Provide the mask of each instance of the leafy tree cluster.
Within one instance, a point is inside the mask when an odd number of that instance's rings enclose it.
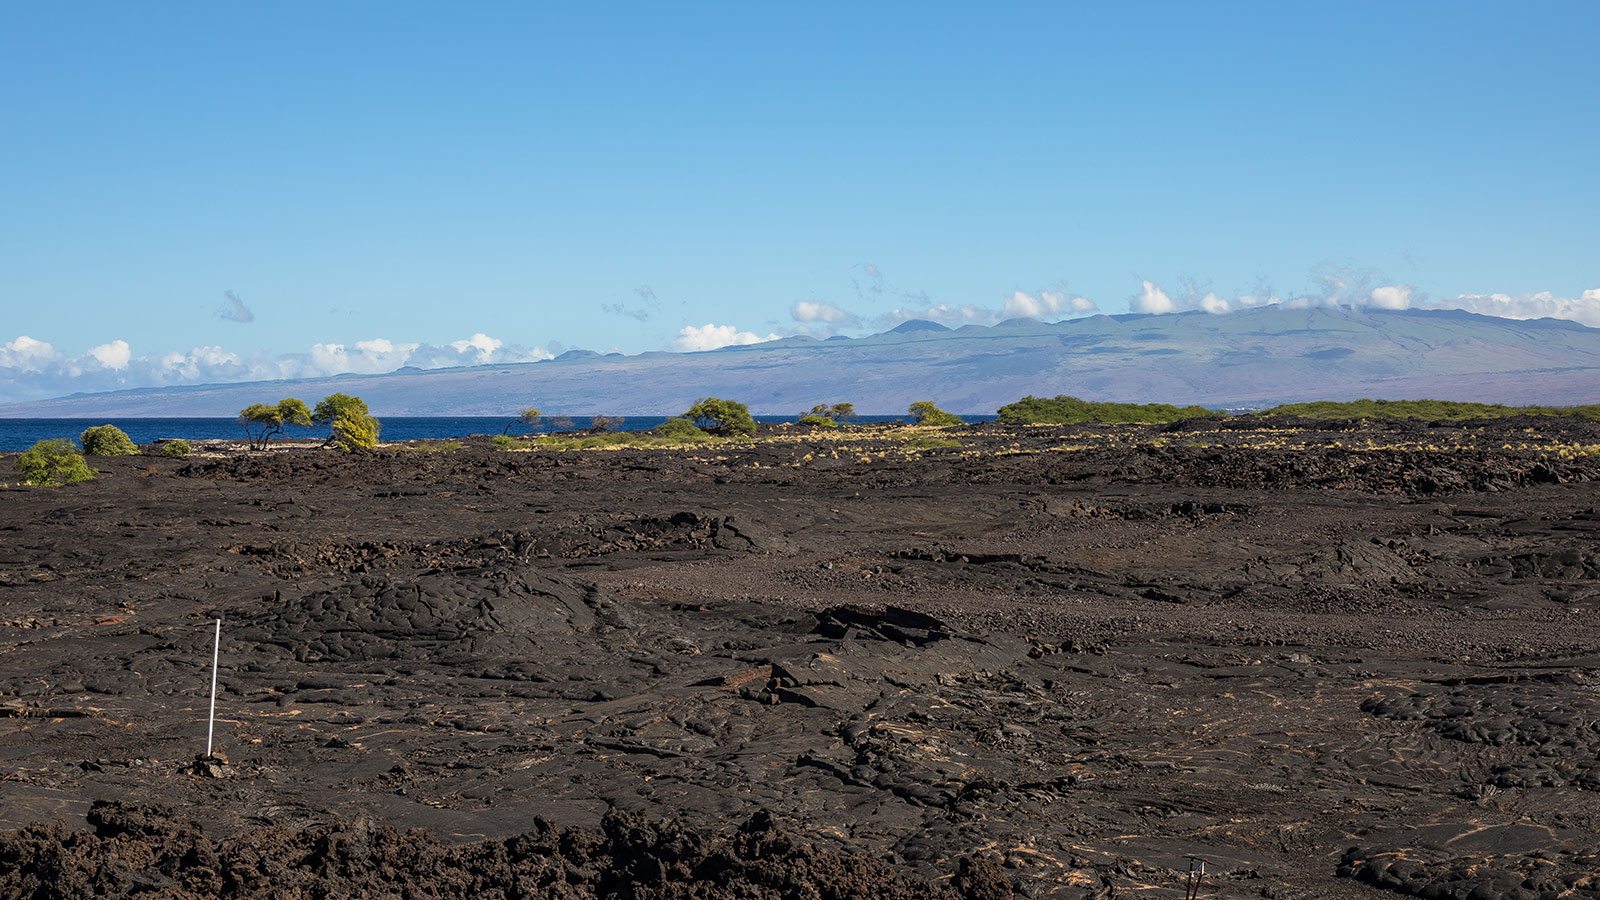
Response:
[[[919,401],[909,404],[908,413],[912,416],[914,424],[930,426],[946,426],[963,424],[961,417],[938,408],[932,401]]]
[[[171,440],[163,442],[160,446],[161,455],[178,457],[187,456],[192,450],[191,446],[186,440],[180,439]]]
[[[92,479],[96,474],[95,470],[89,467],[73,442],[60,438],[39,441],[18,456],[15,462],[16,468],[26,484],[42,486],[59,486]]]
[[[1412,418],[1435,421],[1506,418],[1516,416],[1572,416],[1600,420],[1600,404],[1569,407],[1530,406],[1520,407],[1477,403],[1423,399],[1390,401],[1384,400],[1361,399],[1347,402],[1321,401],[1280,405],[1265,411],[1263,415],[1290,415],[1322,419],[1392,418]]]
[[[751,435],[756,431],[756,424],[745,404],[734,401],[711,397],[701,399],[683,415],[695,426],[708,433],[723,436],[738,434]]]
[[[1000,408],[998,414],[999,421],[1006,424],[1068,424],[1091,423],[1121,424],[1128,423],[1165,423],[1201,417],[1221,417],[1222,413],[1196,405],[1181,407],[1159,403],[1141,404],[1085,401],[1071,396],[1059,395],[1053,398],[1040,398],[1029,396]]]
[[[92,456],[109,456],[136,455],[140,452],[138,447],[124,431],[112,424],[87,428],[81,435],[80,439],[84,452]]]
[[[367,405],[360,398],[342,393],[336,393],[323,398],[313,409],[297,398],[285,398],[275,405],[256,403],[240,411],[238,421],[246,432],[251,450],[265,450],[272,436],[281,434],[287,425],[309,426],[313,424],[331,425],[331,435],[325,444],[349,452],[374,449],[377,445],[382,423],[371,415]]]

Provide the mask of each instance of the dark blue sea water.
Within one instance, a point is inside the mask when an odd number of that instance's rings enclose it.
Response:
[[[0,451],[21,451],[42,439],[67,438],[76,441],[86,428],[112,423],[125,431],[135,443],[147,444],[161,438],[208,439],[245,439],[244,431],[234,418],[112,418],[105,419],[46,419],[0,418]],[[462,437],[472,434],[500,434],[510,420],[506,417],[381,417],[383,441],[394,441]],[[623,418],[623,430],[648,430],[661,424],[667,417],[636,416]],[[300,439],[327,437],[327,426],[305,428],[291,426],[285,429],[283,438]],[[547,418],[540,420],[532,431],[541,432],[588,425],[588,417],[573,417],[573,426]],[[902,420],[900,416],[860,416],[858,421],[866,423]],[[756,416],[757,421],[773,423],[794,421],[794,416]],[[961,417],[968,422],[993,421],[994,415]],[[519,424],[511,429],[513,434],[526,433],[528,429]]]

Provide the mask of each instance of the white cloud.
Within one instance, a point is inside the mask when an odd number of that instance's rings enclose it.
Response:
[[[451,342],[450,346],[458,352],[464,354],[475,350],[480,361],[485,363],[493,361],[494,354],[503,345],[502,341],[480,332],[467,339]]]
[[[853,327],[859,325],[859,319],[855,314],[831,304],[808,301],[796,301],[791,305],[790,312],[793,321],[808,323],[818,322],[833,325],[841,325]]]
[[[678,337],[671,342],[671,349],[683,352],[694,352],[711,350],[726,346],[754,344],[779,339],[780,335],[772,334],[763,337],[750,332],[739,331],[735,326],[708,324],[701,326],[686,326],[681,329]]]
[[[1407,285],[1390,285],[1377,287],[1371,291],[1369,305],[1377,309],[1400,310],[1410,308],[1412,301],[1413,289]]]
[[[396,343],[383,337],[369,340],[357,341],[351,349],[340,343],[319,343],[312,346],[306,355],[313,374],[377,374],[392,371],[407,364],[411,356],[422,345],[415,343]]]
[[[1177,307],[1169,296],[1151,281],[1145,279],[1142,283],[1142,292],[1131,301],[1131,308],[1135,313],[1163,314],[1175,311]]]
[[[135,374],[148,366],[150,373],[149,384],[197,383],[239,380],[246,377],[257,377],[254,371],[245,367],[237,355],[226,351],[219,346],[195,347],[186,353],[177,351],[170,352],[156,359],[141,357],[138,361]],[[290,376],[275,374],[263,376],[269,378]]]
[[[1086,298],[1068,295],[1059,291],[1043,291],[1036,297],[1024,291],[1016,291],[1005,303],[1000,314],[1005,318],[1028,317],[1041,319],[1071,314],[1080,314],[1094,311],[1097,307],[1094,303]]]
[[[87,354],[97,360],[103,367],[114,370],[121,370],[127,368],[131,358],[131,351],[130,346],[125,340],[117,339],[105,344],[99,345],[90,349]]]
[[[303,353],[270,357],[259,354],[247,360],[216,345],[135,356],[126,340],[117,339],[91,348],[80,357],[68,357],[46,342],[23,335],[0,346],[0,402],[40,399],[81,391],[313,377],[350,373],[379,375],[408,365],[423,368],[537,361],[552,358],[550,353],[539,347],[525,348],[479,333],[467,339],[436,345],[402,342],[380,337],[347,344],[319,341]]]
[[[882,324],[895,324],[913,320],[927,320],[950,326],[956,326],[970,324],[992,324],[1000,320],[1001,316],[999,310],[969,305],[952,306],[947,304],[938,304],[919,309],[896,308],[878,319]]]
[[[1578,298],[1564,298],[1547,291],[1530,294],[1511,295],[1500,293],[1484,295],[1462,295],[1430,305],[1435,307],[1458,308],[1477,313],[1515,319],[1527,319],[1548,317],[1572,320],[1593,327],[1600,327],[1600,289],[1585,290]]]
[[[552,358],[552,354],[540,347],[525,348],[479,332],[468,338],[436,345],[412,342],[399,342],[380,337],[358,341],[348,347],[339,343],[321,343],[313,345],[306,354],[281,358],[280,367],[290,373],[276,377],[308,377],[349,373],[380,374],[408,366],[426,369],[504,363],[532,362]]]
[[[30,372],[40,371],[63,357],[49,342],[37,340],[26,335],[22,335],[0,347],[0,368],[15,369]]]
[[[1198,309],[1215,314],[1276,304],[1288,309],[1329,308],[1366,308],[1386,310],[1430,309],[1458,309],[1480,314],[1513,319],[1554,318],[1570,320],[1593,327],[1600,327],[1600,289],[1585,290],[1577,297],[1559,297],[1548,291],[1519,294],[1464,294],[1449,298],[1431,298],[1408,284],[1370,284],[1382,276],[1375,272],[1354,272],[1339,270],[1320,275],[1321,293],[1283,298],[1271,293],[1245,295],[1229,300],[1210,292],[1200,296],[1192,286],[1182,297],[1174,298],[1150,281],[1142,282],[1143,292],[1129,302],[1132,311],[1144,313],[1162,313]]]
[[[992,325],[1005,320],[1021,317],[1044,319],[1056,319],[1093,312],[1098,308],[1092,300],[1058,291],[1041,291],[1036,294],[1017,290],[996,307],[969,305],[932,304],[921,308],[896,308],[872,321],[877,327],[891,327],[910,320],[928,320],[951,327],[970,325]]]

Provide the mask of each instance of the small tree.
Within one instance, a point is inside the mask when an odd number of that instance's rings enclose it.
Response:
[[[94,456],[108,456],[135,455],[139,453],[139,449],[125,432],[112,424],[87,428],[80,437],[80,441],[86,454]]]
[[[838,424],[835,420],[822,414],[814,412],[803,414],[799,417],[797,424],[810,427],[833,428],[837,428]],[[820,406],[816,408],[824,408]]]
[[[376,448],[381,428],[379,420],[369,415],[359,414],[351,410],[346,410],[333,420],[330,441],[333,446],[345,452],[367,451]]]
[[[508,435],[510,428],[520,423],[531,431],[536,421],[541,415],[540,410],[530,407],[520,410],[518,417],[507,424],[502,433],[504,435]]]
[[[271,436],[282,433],[284,426],[290,424],[308,426],[312,424],[311,411],[303,401],[295,398],[285,398],[275,405],[253,404],[240,411],[238,421],[246,432],[251,450],[265,450]]]
[[[820,417],[831,419],[837,422],[849,420],[854,420],[857,416],[852,402],[841,402],[830,405],[826,404],[816,404],[808,414]]]
[[[722,435],[741,434],[750,435],[756,431],[756,425],[746,405],[738,402],[711,397],[701,399],[683,415],[689,419],[698,427],[710,433]]]
[[[918,401],[910,404],[908,411],[916,425],[945,426],[963,424],[959,416],[939,409],[932,401]]]
[[[40,440],[16,458],[15,466],[25,482],[32,485],[47,486],[58,486],[92,479],[96,473],[87,463],[71,441],[66,439]]]
[[[597,433],[603,433],[619,430],[626,419],[622,417],[615,417],[598,414],[591,417],[590,431]]]

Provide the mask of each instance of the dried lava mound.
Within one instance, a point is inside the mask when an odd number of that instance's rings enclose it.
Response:
[[[170,809],[101,801],[87,814],[93,833],[70,832],[62,825],[33,825],[0,836],[0,897],[36,900],[144,897],[191,898],[432,898],[638,898],[642,900],[769,900],[811,898],[873,898],[879,900],[970,897],[976,900],[1002,900],[1013,894],[997,863],[985,858],[965,858],[950,885],[937,885],[908,876],[871,857],[836,853],[798,843],[776,828],[768,814],[759,813],[728,839],[709,838],[671,823],[651,823],[636,815],[613,812],[604,817],[600,831],[554,827],[540,820],[533,831],[504,839],[448,846],[424,832],[343,823],[297,832],[274,827],[251,831],[217,843]]]
[[[464,539],[417,541],[362,541],[289,539],[266,544],[239,543],[228,548],[282,579],[327,570],[358,574],[381,569],[408,568],[473,568],[513,562],[528,563],[541,559],[589,559],[618,553],[709,552],[788,552],[791,544],[779,534],[731,517],[682,511],[667,515],[630,516],[599,514],[581,514],[566,522],[542,522],[538,527],[494,532]]]
[[[1445,737],[1469,743],[1530,748],[1524,755],[1494,763],[1489,770],[1491,784],[1498,788],[1563,787],[1570,785],[1586,790],[1600,790],[1600,702],[1591,686],[1568,675],[1541,681],[1519,681],[1497,684],[1480,684],[1437,693],[1408,692],[1370,697],[1360,707],[1365,712],[1392,720],[1417,721]]]
[[[1387,851],[1355,846],[1346,851],[1336,873],[1382,888],[1430,900],[1594,900],[1600,897],[1600,854],[1579,857],[1560,854],[1481,856],[1456,856],[1444,851],[1424,849]]]
[[[1499,492],[1540,484],[1577,483],[1600,478],[1600,462],[1586,456],[1569,460],[1509,458],[1502,454],[1478,450],[1431,451],[1395,450],[1380,452],[1319,447],[1300,450],[1203,450],[1143,447],[1125,454],[1125,460],[1113,467],[1112,475],[1135,481],[1158,480],[1171,483],[1230,489],[1331,489],[1419,496],[1477,492]]]
[[[231,613],[233,639],[292,653],[296,659],[337,661],[402,659],[446,662],[494,656],[529,657],[547,642],[576,634],[631,625],[625,610],[590,584],[533,569],[491,568],[402,578],[367,575],[335,588],[314,592],[263,611],[258,605]]]

